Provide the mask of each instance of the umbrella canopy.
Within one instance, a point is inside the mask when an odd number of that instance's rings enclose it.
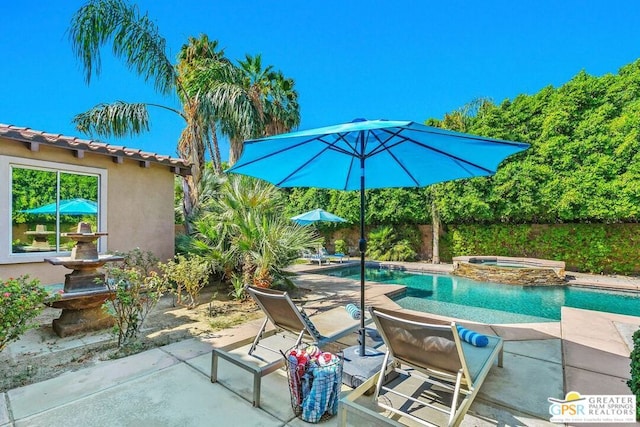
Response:
[[[492,175],[505,157],[529,148],[528,144],[494,139],[440,129],[408,121],[368,120],[358,119],[348,123],[246,141],[243,153],[235,165],[227,171],[263,179],[281,187],[314,187],[345,190],[360,190],[360,237],[359,248],[361,255],[360,275],[361,295],[360,307],[364,310],[364,281],[366,242],[364,237],[365,189],[370,188],[403,187],[423,187],[434,183],[463,178]],[[364,315],[361,319],[361,355],[365,354],[365,335]]]
[[[301,225],[308,225],[313,223],[322,221],[327,222],[346,222],[348,221],[338,216],[328,212],[322,209],[315,209],[305,213],[297,215],[290,219]]]
[[[61,215],[92,215],[97,213],[97,203],[93,201],[81,198],[60,200],[59,205],[59,211]],[[57,210],[57,204],[54,202],[39,207],[25,210],[22,210],[21,212],[33,214],[55,214]]]

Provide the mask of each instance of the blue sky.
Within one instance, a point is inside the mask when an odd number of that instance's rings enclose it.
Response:
[[[141,0],[136,2],[156,23],[167,42],[170,58],[175,58],[181,45],[189,38],[203,33],[219,41],[230,59],[242,59],[245,54],[262,54],[264,64],[270,64],[296,81],[302,117],[300,129],[336,124],[357,118],[423,121],[431,117],[439,118],[476,98],[489,97],[497,103],[522,93],[533,94],[548,85],[560,86],[582,70],[595,76],[617,72],[620,67],[640,57],[640,33],[637,29],[640,7],[637,1],[454,1],[335,1],[309,2],[289,1],[198,1],[186,3],[175,0]],[[73,56],[66,32],[73,14],[85,1],[76,0],[24,0],[3,2],[0,46],[4,59],[0,72],[3,91],[0,97],[0,122],[84,138],[71,123],[73,116],[105,101],[152,102],[177,107],[176,99],[157,96],[152,88],[114,59],[109,48],[104,50],[102,74],[86,86],[79,64]],[[174,156],[176,143],[183,125],[180,118],[160,109],[151,112],[152,132],[136,139],[101,139],[102,141]]]

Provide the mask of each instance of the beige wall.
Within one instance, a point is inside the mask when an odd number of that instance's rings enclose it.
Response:
[[[83,159],[76,158],[70,150],[44,146],[40,146],[40,151],[32,152],[24,144],[0,138],[0,156],[4,155],[88,167],[106,169],[108,173],[106,230],[99,230],[108,232],[106,251],[126,251],[138,247],[145,251],[151,251],[162,260],[170,259],[174,253],[174,175],[167,166],[151,163],[149,168],[140,167],[138,161],[126,160],[121,164],[115,164],[110,156],[96,155],[86,151]],[[54,266],[44,262],[18,264],[0,264],[0,278],[13,277],[23,274],[39,279],[43,284],[58,283],[64,281],[64,274],[71,271],[59,266]],[[9,218],[0,218],[0,227],[8,227]],[[8,201],[2,200],[1,203],[6,205]],[[10,242],[0,242],[4,246]]]

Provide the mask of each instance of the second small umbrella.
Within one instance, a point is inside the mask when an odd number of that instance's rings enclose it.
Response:
[[[97,213],[97,203],[94,201],[81,198],[76,198],[74,199],[60,200],[58,205],[54,202],[35,208],[20,211],[23,212],[33,214],[55,214],[58,209],[61,215],[93,215]]]
[[[346,222],[348,221],[338,216],[326,211],[322,209],[315,209],[295,216],[290,218],[295,222],[301,225],[308,225],[317,222]]]

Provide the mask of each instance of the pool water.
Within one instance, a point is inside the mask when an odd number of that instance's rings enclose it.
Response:
[[[400,307],[484,323],[511,323],[552,322],[560,320],[560,308],[564,306],[636,316],[640,315],[640,295],[636,293],[607,291],[571,286],[530,287],[481,282],[461,277],[446,275],[411,273],[386,269],[366,268],[366,280],[375,282],[400,284],[407,286],[406,293],[393,299]],[[330,275],[360,280],[359,267],[350,267],[325,273]]]

